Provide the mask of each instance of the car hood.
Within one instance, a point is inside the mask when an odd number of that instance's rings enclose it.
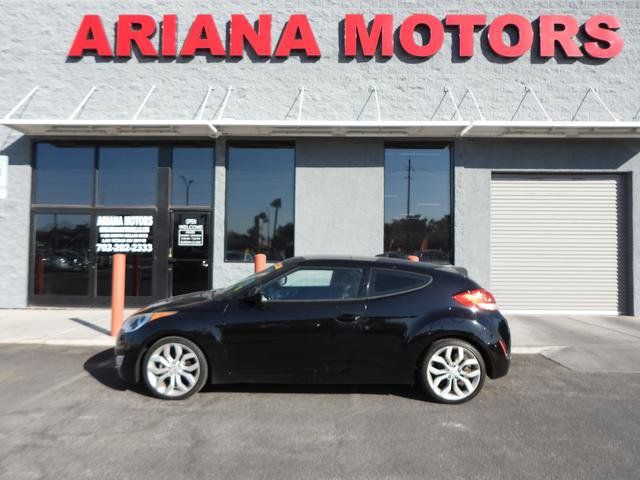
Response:
[[[190,310],[215,310],[222,309],[227,299],[227,295],[220,294],[215,291],[203,291],[170,297],[151,304],[137,311],[136,313],[148,313],[175,310],[179,311]]]

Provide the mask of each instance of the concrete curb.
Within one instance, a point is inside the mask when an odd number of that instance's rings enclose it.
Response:
[[[0,344],[27,345],[40,345],[63,346],[96,346],[113,347],[115,344],[115,338],[105,337],[106,338],[88,339],[0,339]]]
[[[512,347],[511,353],[521,355],[531,355],[547,353],[549,352],[561,350],[568,347],[564,346],[522,346],[520,347]]]

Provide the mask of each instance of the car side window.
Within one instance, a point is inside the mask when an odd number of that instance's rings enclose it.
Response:
[[[372,272],[372,280],[370,288],[370,296],[381,296],[388,295],[410,291],[422,288],[430,284],[433,279],[429,275],[405,271],[384,269],[374,269]]]
[[[301,268],[271,280],[262,287],[262,292],[268,300],[289,301],[338,300],[358,299],[364,272],[362,268],[328,268],[310,267],[308,268]]]

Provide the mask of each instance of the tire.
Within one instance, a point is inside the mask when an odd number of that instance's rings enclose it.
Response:
[[[182,337],[173,336],[163,338],[155,342],[148,350],[145,355],[141,366],[144,383],[149,392],[156,397],[165,400],[182,400],[188,398],[202,389],[208,377],[208,367],[207,360],[201,349],[194,342]]]
[[[421,385],[428,396],[436,402],[446,404],[459,404],[464,403],[472,399],[479,393],[483,386],[486,378],[486,367],[482,355],[474,346],[462,340],[450,338],[436,341],[428,348],[420,364],[419,376]]]

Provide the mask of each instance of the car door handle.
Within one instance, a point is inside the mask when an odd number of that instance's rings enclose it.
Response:
[[[336,317],[336,320],[340,322],[349,323],[358,321],[361,317],[360,315],[352,314],[343,314]]]

